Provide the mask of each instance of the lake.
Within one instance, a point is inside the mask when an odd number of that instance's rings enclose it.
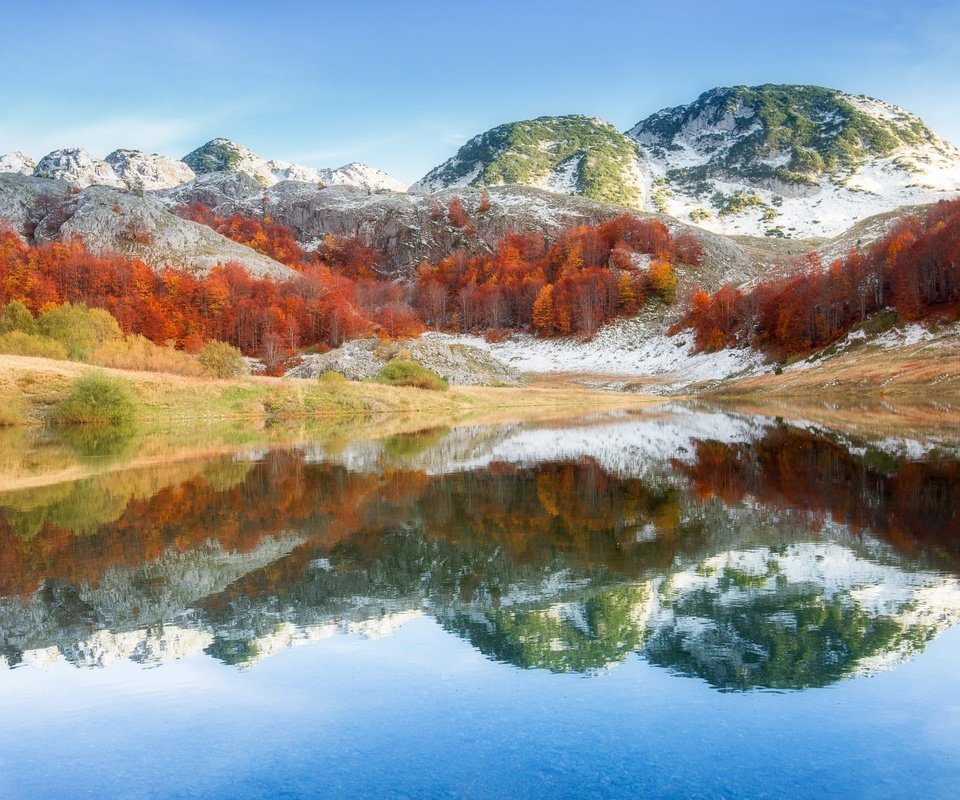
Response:
[[[173,457],[129,458],[111,437],[5,446],[19,470],[0,502],[0,798],[108,797],[595,798],[652,797],[956,797],[960,776],[960,466],[954,444],[931,438],[866,437],[773,417],[678,405],[641,413],[606,414],[559,422],[439,426],[381,436],[248,444]],[[74,453],[61,464],[52,453]]]

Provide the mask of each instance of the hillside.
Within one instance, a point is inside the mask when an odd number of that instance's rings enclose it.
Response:
[[[666,214],[722,234],[791,239],[833,238],[862,219],[905,206],[931,203],[960,193],[960,151],[930,130],[920,118],[892,104],[827,88],[792,85],[714,88],[689,104],[658,111],[620,135],[606,122],[583,116],[546,117],[498,126],[469,140],[452,158],[432,170],[410,189],[423,192],[466,186],[523,185],[613,202]]]
[[[78,237],[93,253],[106,254],[116,253],[141,260],[156,269],[169,266],[203,274],[218,264],[238,263],[252,275],[281,278],[292,274],[288,268],[252,249],[232,241],[205,226],[184,219],[172,213],[155,197],[143,196],[104,186],[93,186],[78,192],[62,181],[12,174],[0,174],[0,223],[10,227],[22,240],[40,243],[68,240]]]
[[[757,87],[718,88],[705,93],[691,104],[657,112],[627,131],[648,156],[651,203],[665,213],[688,219],[717,232],[779,237],[835,236],[861,219],[906,205],[934,202],[960,192],[960,151],[931,131],[919,118],[887,102],[818,87],[766,85]]]
[[[597,118],[571,115],[558,117],[544,117],[502,125],[474,137],[459,149],[455,156],[432,170],[412,187],[411,191],[432,192],[447,188],[496,186],[514,184],[534,187],[565,194],[580,195],[591,199],[643,208],[643,169],[638,149],[610,124]]]

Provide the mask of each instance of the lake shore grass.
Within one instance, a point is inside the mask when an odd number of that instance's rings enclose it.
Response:
[[[41,426],[50,422],[56,408],[66,400],[79,378],[99,373],[127,384],[136,402],[136,423],[147,424],[236,419],[252,421],[335,420],[349,421],[396,415],[494,416],[505,411],[515,416],[638,408],[662,402],[657,398],[637,394],[593,391],[567,386],[533,386],[520,388],[456,387],[442,391],[369,382],[332,381],[248,376],[232,379],[201,378],[161,373],[106,369],[68,361],[4,355],[0,359],[0,424]]]
[[[791,398],[812,402],[827,401],[847,402],[870,398],[874,399],[895,398],[900,401],[921,403],[932,397],[960,399],[960,343],[939,341],[918,343],[893,349],[868,347],[821,361],[801,369],[790,369],[778,374],[772,369],[769,373],[745,378],[698,390],[694,386],[690,392],[711,399],[757,401]]]

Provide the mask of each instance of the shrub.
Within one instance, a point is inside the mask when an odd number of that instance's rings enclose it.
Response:
[[[349,382],[347,378],[341,373],[331,370],[326,370],[318,377],[318,381],[321,386],[332,391],[336,391],[345,387]]]
[[[89,358],[90,363],[104,367],[157,372],[163,372],[189,376],[200,376],[205,374],[204,368],[198,360],[186,353],[167,346],[159,346],[142,336],[134,334],[120,340],[106,342],[98,347]]]
[[[240,350],[226,343],[217,341],[212,341],[207,343],[199,353],[198,360],[207,374],[219,378],[228,378],[237,376],[245,372],[245,363]]]
[[[5,305],[0,313],[0,334],[17,331],[29,334],[36,334],[36,322],[28,309],[21,301],[12,300]]]
[[[431,370],[415,362],[402,359],[397,359],[387,363],[377,374],[373,380],[380,383],[397,386],[407,386],[431,390],[440,391],[448,389],[448,382]]]
[[[61,343],[49,338],[27,333],[20,330],[14,330],[0,335],[0,352],[7,354],[65,360],[69,357],[67,350]]]
[[[77,379],[67,397],[53,408],[51,419],[56,425],[92,424],[121,426],[133,424],[136,411],[136,402],[128,384],[124,381],[101,374],[88,374]]]
[[[67,303],[43,312],[37,320],[37,329],[40,334],[61,343],[67,350],[69,359],[83,361],[87,360],[92,352],[105,342],[122,339],[122,332],[115,318],[106,310],[95,308],[91,309],[82,304],[74,305]]]

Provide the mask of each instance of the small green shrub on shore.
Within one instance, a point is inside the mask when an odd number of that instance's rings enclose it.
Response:
[[[218,378],[228,378],[235,377],[245,372],[245,363],[240,350],[226,343],[217,341],[209,341],[198,354],[198,360],[208,375]]]
[[[438,391],[448,390],[448,382],[431,370],[415,362],[402,359],[397,359],[387,363],[377,374],[373,380],[380,383],[397,386],[406,386]]]
[[[124,426],[133,424],[136,412],[136,401],[128,384],[124,381],[100,374],[91,374],[78,377],[67,397],[54,407],[51,417],[53,423],[60,426],[86,424]]]
[[[348,385],[349,381],[343,374],[332,370],[326,370],[318,377],[318,381],[321,386],[331,391],[337,391],[341,390]]]

